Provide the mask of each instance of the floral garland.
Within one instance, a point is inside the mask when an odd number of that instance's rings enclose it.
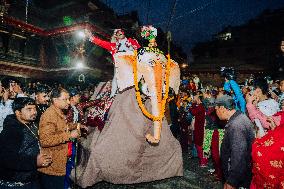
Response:
[[[141,55],[142,55],[146,52],[152,53],[150,52],[152,52],[156,54],[160,54],[164,55],[163,51],[162,51],[159,49],[155,47],[145,47],[141,49],[138,54]]]
[[[170,61],[170,55],[167,55],[168,60],[166,68],[165,77],[166,75],[166,89],[164,97],[162,100],[162,104],[161,102],[162,107],[158,116],[155,116],[148,112],[144,105],[142,101],[141,95],[139,89],[138,83],[137,68],[137,51],[134,51],[133,71],[134,75],[134,82],[135,86],[136,94],[137,101],[140,108],[144,115],[154,121],[160,121],[163,119],[164,115],[166,102],[168,97],[169,87],[169,79],[171,62]]]

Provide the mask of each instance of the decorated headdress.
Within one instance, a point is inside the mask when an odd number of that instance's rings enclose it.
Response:
[[[157,36],[157,29],[151,25],[147,25],[149,26],[143,26],[141,29],[141,34],[142,38],[149,40],[155,39]]]

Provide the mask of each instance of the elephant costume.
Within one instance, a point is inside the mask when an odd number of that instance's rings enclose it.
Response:
[[[84,188],[93,185],[98,182],[105,181],[117,184],[128,184],[145,182],[183,175],[183,164],[180,144],[173,136],[167,123],[166,118],[162,120],[161,136],[157,144],[148,143],[145,137],[148,134],[153,135],[153,121],[147,118],[141,110],[137,102],[134,85],[133,72],[133,60],[135,60],[134,52],[119,52],[114,55],[115,61],[117,82],[119,91],[114,100],[108,113],[108,117],[104,128],[98,137],[94,137],[90,145],[90,152],[88,160],[80,164],[81,170],[77,171],[77,184]],[[137,60],[138,64],[137,69],[139,81],[143,77],[148,88],[149,93],[144,102],[146,109],[154,114],[158,113],[157,94],[163,92],[154,88],[151,82],[155,82],[155,76],[153,62],[158,61],[163,66],[161,75],[164,77],[164,70],[167,60],[165,56],[161,54],[158,56],[154,53],[139,53]],[[171,62],[170,86],[177,92],[180,82],[179,77],[180,75],[178,66],[173,60]]]

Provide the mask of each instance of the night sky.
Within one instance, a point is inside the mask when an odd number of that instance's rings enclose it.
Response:
[[[183,47],[184,51],[188,54],[190,54],[190,49],[198,42],[205,41],[211,39],[213,35],[221,31],[225,27],[229,25],[234,26],[244,24],[251,19],[257,16],[266,9],[273,9],[284,8],[284,0],[100,0],[113,9],[118,15],[126,13],[136,10],[138,11],[139,18],[143,25],[151,24],[156,27],[160,27],[165,31],[168,27],[168,25],[175,2],[176,2],[176,7],[172,16],[172,21],[168,29],[172,32],[173,39],[177,44]]]

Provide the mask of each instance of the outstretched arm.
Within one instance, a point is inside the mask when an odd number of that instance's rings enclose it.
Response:
[[[86,34],[90,41],[95,44],[111,52],[115,50],[116,46],[116,44],[114,43],[112,43],[108,41],[102,40],[99,38],[93,35],[92,34],[90,31],[85,31]]]
[[[114,43],[109,42],[104,40],[102,40],[94,36],[93,35],[90,39],[91,42],[111,52],[115,50],[116,46],[116,44]]]

